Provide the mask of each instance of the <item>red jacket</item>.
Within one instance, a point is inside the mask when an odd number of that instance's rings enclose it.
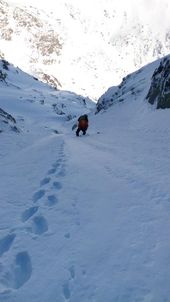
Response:
[[[87,129],[88,127],[88,121],[83,119],[78,122],[78,127],[81,129]]]

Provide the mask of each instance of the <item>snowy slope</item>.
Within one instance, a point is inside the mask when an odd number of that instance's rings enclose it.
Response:
[[[119,302],[169,302],[170,292],[170,251],[169,234],[170,222],[169,218],[170,202],[170,153],[169,110],[156,110],[144,100],[155,67],[155,63],[144,68],[141,73],[134,74],[130,77],[137,97],[133,99],[126,94],[126,102],[121,102],[97,114],[89,113],[90,125],[87,136],[76,137],[71,128],[74,121],[68,121],[54,111],[50,103],[30,102],[25,99],[21,102],[20,95],[26,96],[26,89],[13,89],[10,85],[1,90],[0,106],[12,114],[17,119],[17,124],[22,131],[20,134],[4,132],[0,134],[0,199],[1,203],[0,220],[0,302],[47,302],[51,301],[64,302]],[[82,108],[75,106],[76,114],[82,113]],[[31,92],[33,97],[34,85],[38,81],[34,81]],[[56,128],[58,133],[53,132]]]
[[[18,66],[27,72],[43,80],[50,78],[59,87],[65,90],[70,90],[96,99],[111,85],[120,83],[121,79],[126,75],[154,60],[168,54],[170,47],[170,28],[169,23],[170,5],[168,0],[161,0],[151,1],[141,0],[137,2],[133,0],[122,1],[106,0],[73,0],[65,1],[61,0],[37,1],[15,0],[1,1],[0,6],[1,22],[0,27],[1,31],[0,36],[0,52],[1,56]]]
[[[76,113],[83,110],[88,112],[89,108],[94,107],[94,103],[87,97],[81,96],[69,91],[57,90],[52,87],[37,80],[37,78],[33,77],[19,69],[15,67],[5,60],[0,60],[0,71],[2,74],[2,79],[0,77],[0,87],[3,100],[4,101],[2,109],[11,109],[12,104],[12,110],[18,114],[20,107],[24,106],[23,104],[27,103],[31,103],[40,104],[45,106],[45,108],[52,107],[56,114],[62,116],[67,120],[74,118],[78,114]],[[17,106],[14,102],[8,106],[8,102],[12,103],[8,96],[17,99]],[[15,111],[15,106],[18,108]],[[6,79],[3,79],[4,75]]]

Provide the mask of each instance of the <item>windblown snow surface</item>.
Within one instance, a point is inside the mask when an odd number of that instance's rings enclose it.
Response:
[[[151,64],[135,77],[140,91],[135,99],[127,98],[125,102],[116,104],[105,111],[95,114],[94,109],[89,111],[89,128],[86,136],[76,137],[72,127],[74,121],[67,121],[61,116],[57,116],[48,102],[43,105],[39,102],[32,102],[24,96],[30,92],[27,84],[22,90],[11,86],[7,87],[1,83],[0,107],[15,117],[20,133],[9,131],[0,133],[0,200],[1,204],[0,215],[0,302],[148,302],[170,302],[170,242],[169,238],[170,222],[170,153],[169,110],[156,110],[144,100],[155,65]],[[82,108],[76,108],[76,115],[84,113]]]

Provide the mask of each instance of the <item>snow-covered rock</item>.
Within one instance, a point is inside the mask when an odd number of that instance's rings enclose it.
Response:
[[[19,131],[19,130],[16,125],[16,121],[14,117],[13,116],[6,112],[1,108],[0,109],[0,133],[5,132],[3,131],[8,131],[10,130],[18,133]]]

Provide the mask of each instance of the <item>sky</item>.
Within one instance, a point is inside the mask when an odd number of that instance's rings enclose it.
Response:
[[[170,222],[169,218],[170,204],[170,155],[169,110],[158,110],[144,101],[154,71],[159,63],[154,63],[129,77],[126,84],[127,94],[124,102],[116,104],[107,110],[95,115],[95,106],[85,107],[83,102],[75,95],[52,90],[32,79],[25,74],[11,69],[7,81],[8,85],[0,81],[0,107],[15,117],[20,133],[14,133],[0,118],[0,126],[5,130],[0,133],[0,199],[1,203],[0,220],[0,302],[47,302],[51,301],[55,302],[119,302],[169,302],[170,292],[170,247],[169,236]],[[86,111],[89,117],[89,126],[86,136],[76,137],[72,127],[78,116]],[[67,115],[57,115],[52,106],[55,102],[62,105]],[[67,119],[68,113],[77,116],[72,120]],[[135,94],[128,93],[133,85]]]

